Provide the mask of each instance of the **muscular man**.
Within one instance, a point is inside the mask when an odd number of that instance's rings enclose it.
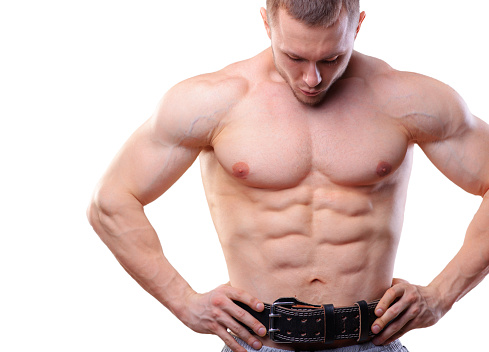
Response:
[[[217,334],[232,351],[239,352],[268,346],[266,350],[318,350],[372,344],[372,351],[403,351],[398,338],[412,329],[433,325],[462,297],[483,279],[489,270],[489,126],[471,114],[461,97],[446,85],[426,76],[396,71],[383,61],[352,50],[365,14],[359,12],[358,0],[318,0],[302,1],[270,0],[261,12],[272,47],[252,58],[229,66],[215,73],[194,77],[175,86],[164,96],[152,117],[135,132],[121,150],[98,185],[88,211],[90,223],[121,264],[136,281],[195,332]],[[440,171],[466,191],[484,198],[468,229],[461,250],[445,268],[426,288],[393,278],[393,268],[401,231],[414,143],[418,144]],[[208,293],[196,293],[166,259],[157,235],[143,211],[145,205],[159,198],[199,156],[206,195],[228,267],[230,282]],[[290,311],[302,313],[310,310],[322,312],[324,331],[317,331],[323,341],[301,338],[301,321],[292,320],[290,331],[279,331],[285,340],[289,333],[297,338],[287,345],[277,342],[274,325]],[[341,315],[331,307],[352,307],[355,337],[341,338]],[[280,314],[268,311],[270,304],[282,297],[291,297],[307,303],[282,304]],[[273,316],[267,321],[260,320],[265,310]]]

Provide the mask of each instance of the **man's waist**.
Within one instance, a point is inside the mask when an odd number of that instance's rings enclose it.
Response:
[[[376,318],[374,313],[378,300],[372,302],[360,301],[348,307],[335,307],[331,304],[315,305],[302,302],[294,298],[281,298],[270,304],[265,303],[265,309],[261,312],[257,312],[239,301],[235,303],[247,311],[266,327],[268,335],[273,342],[280,343],[312,343],[331,344],[339,340],[354,340],[358,343],[370,341],[373,336],[371,327]]]

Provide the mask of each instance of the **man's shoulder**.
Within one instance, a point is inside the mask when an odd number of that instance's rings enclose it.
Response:
[[[169,102],[173,106],[180,106],[188,111],[195,109],[205,114],[208,110],[217,111],[228,110],[233,106],[245,99],[251,88],[255,84],[260,81],[260,77],[264,77],[264,66],[266,59],[266,53],[262,53],[249,59],[233,63],[215,72],[203,74],[187,79],[175,85],[165,94],[164,101]]]
[[[386,114],[395,117],[409,132],[413,139],[417,141],[436,138],[444,138],[455,133],[462,128],[467,125],[467,120],[471,116],[465,103],[455,90],[443,82],[429,76],[413,72],[396,70],[381,60],[364,56],[362,69],[365,73],[365,80],[374,101],[380,106]]]
[[[227,106],[233,105],[242,100],[248,94],[251,85],[255,84],[260,73],[260,60],[259,56],[233,63],[218,71],[199,75],[185,80],[177,84],[168,91],[165,98],[178,102],[181,100],[189,102],[189,100],[193,102],[191,106],[185,104],[187,109],[193,106],[199,108],[205,108],[206,106],[219,107],[223,108]]]
[[[224,126],[227,118],[237,105],[245,99],[254,79],[252,69],[256,64],[252,59],[232,64],[218,71],[199,75],[185,80],[173,86],[161,99],[153,115],[153,125],[158,133],[164,135],[169,133],[175,135],[175,140],[189,140],[189,136],[193,144],[206,145]]]
[[[410,96],[419,96],[425,98],[428,96],[438,97],[446,95],[452,91],[449,86],[429,76],[418,73],[396,69],[384,61],[377,58],[358,53],[356,53],[354,64],[354,75],[363,79],[373,91],[389,99],[393,97]]]
[[[234,72],[228,68],[219,71],[210,73],[202,74],[185,80],[175,85],[167,94],[171,97],[179,99],[191,100],[197,104],[199,103],[205,105],[225,104],[236,100],[246,94],[249,83],[246,78],[236,72]]]

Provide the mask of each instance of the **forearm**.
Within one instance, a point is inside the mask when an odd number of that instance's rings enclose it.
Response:
[[[439,276],[434,279],[430,286],[438,290],[443,301],[443,306],[447,312],[453,304],[459,300],[479,283],[480,283],[489,272],[489,191],[484,197],[481,205],[468,228],[463,246],[454,258],[446,267]]]
[[[116,200],[112,199],[109,205],[99,200],[93,201],[88,210],[88,216],[91,224],[98,235],[111,251],[122,266],[142,287],[176,315],[177,315],[183,304],[182,299],[193,291],[188,284],[166,259],[156,232],[145,215],[142,205],[133,196],[125,195]]]

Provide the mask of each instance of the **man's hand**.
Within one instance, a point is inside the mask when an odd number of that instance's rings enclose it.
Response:
[[[378,335],[373,339],[373,343],[377,345],[386,345],[399,338],[407,332],[414,329],[428,327],[433,325],[441,319],[445,312],[441,309],[440,298],[436,291],[429,287],[416,286],[408,283],[407,281],[399,279],[394,279],[392,287],[388,289],[376,307],[375,313],[378,318],[372,325],[372,332]]]
[[[258,336],[265,336],[266,332],[266,328],[257,320],[244,310],[235,304],[232,300],[241,302],[249,306],[253,309],[259,312],[264,310],[264,304],[244,291],[234,288],[229,285],[222,285],[217,288],[207,293],[203,294],[193,293],[187,296],[185,311],[181,318],[182,322],[197,333],[214,334],[220,337],[228,347],[235,352],[247,352],[244,348],[238,344],[228,330],[232,331],[238,337],[257,350],[262,347],[261,342],[255,337],[251,335],[245,327],[238,323],[239,321],[250,327]]]

